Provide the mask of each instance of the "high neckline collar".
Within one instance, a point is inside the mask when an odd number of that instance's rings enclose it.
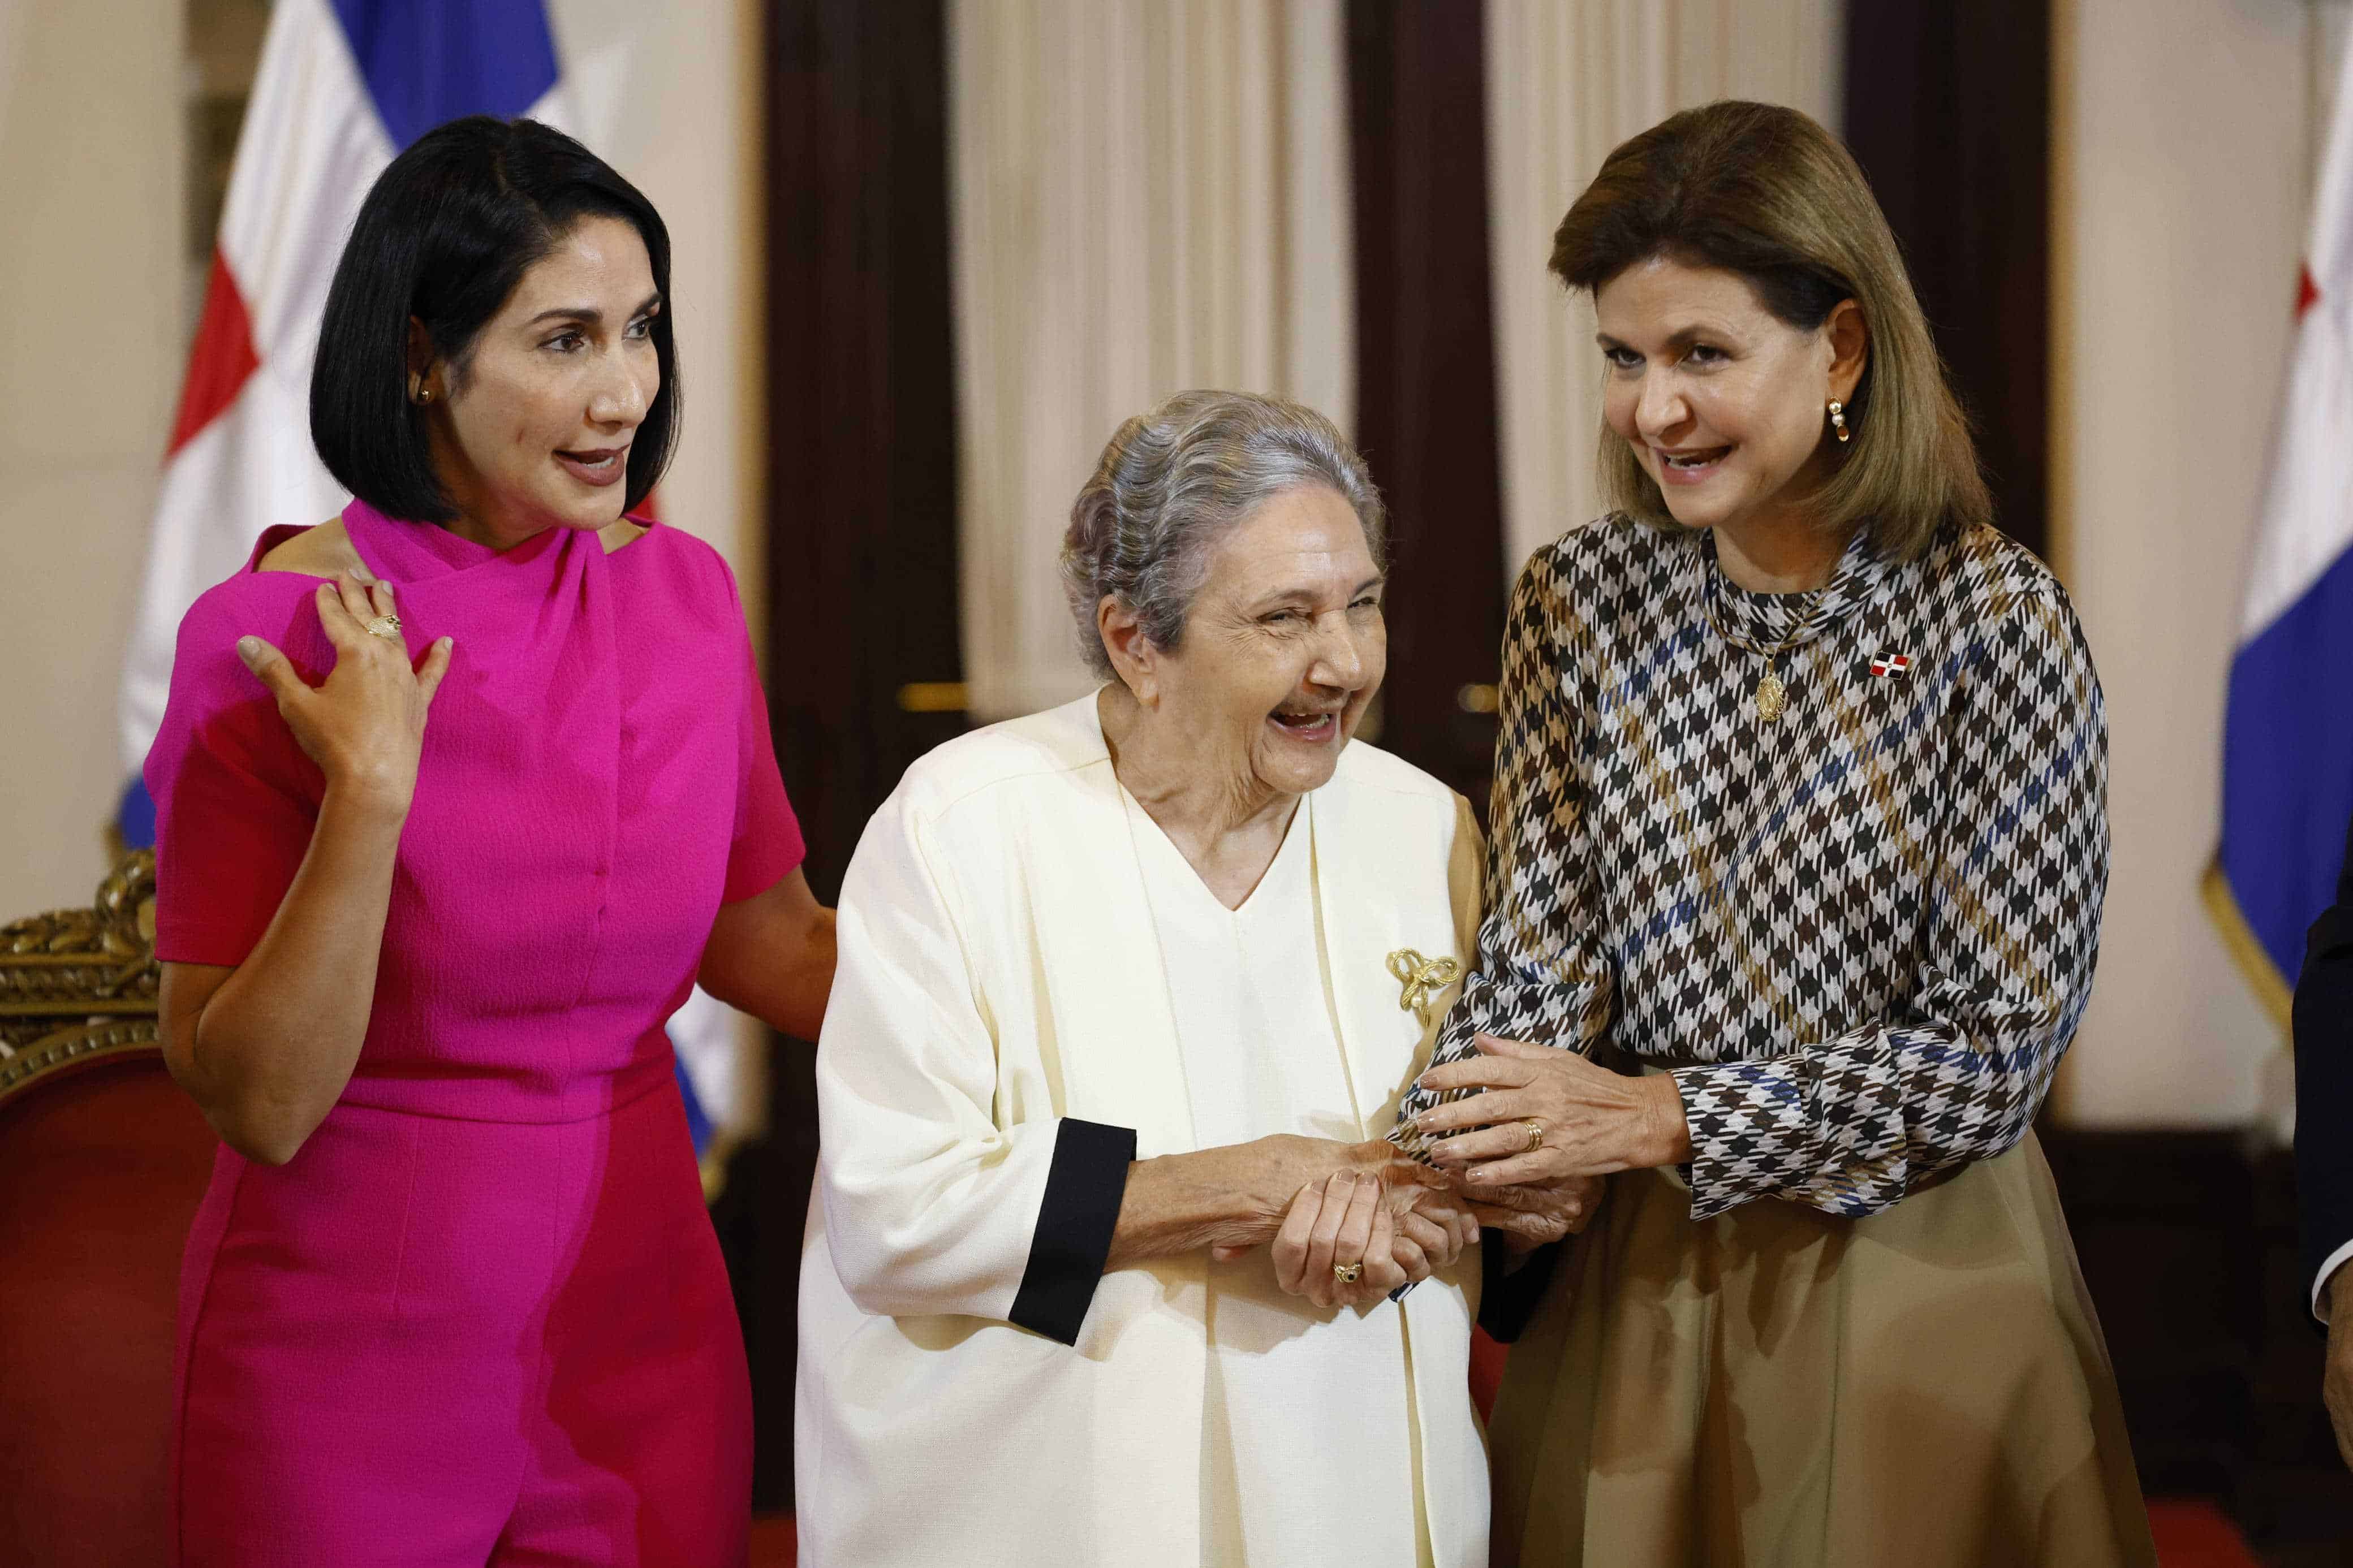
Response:
[[[353,546],[374,572],[398,584],[468,571],[494,563],[522,566],[554,554],[560,556],[575,534],[592,531],[554,526],[509,549],[501,550],[471,541],[435,523],[394,519],[356,498],[345,509],[342,516]],[[591,548],[601,548],[601,542],[591,535]]]
[[[1702,605],[1712,608],[1716,626],[1731,637],[1772,643],[1789,637],[1792,647],[1820,635],[1873,597],[1886,575],[1887,563],[1871,543],[1868,529],[1858,529],[1834,564],[1830,579],[1818,590],[1792,593],[1759,593],[1742,588],[1724,572],[1712,530],[1701,530],[1693,553],[1695,564],[1692,588]]]

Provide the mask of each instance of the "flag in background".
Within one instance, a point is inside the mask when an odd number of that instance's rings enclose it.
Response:
[[[2205,885],[2209,902],[2253,984],[2284,1026],[2307,927],[2331,903],[2353,811],[2353,51],[2346,53],[2307,240],[2289,375],[2228,688],[2221,844]]]
[[[126,845],[153,846],[155,813],[138,777],[165,707],[178,622],[201,592],[238,570],[260,532],[275,525],[313,523],[340,512],[349,497],[322,468],[309,439],[308,393],[321,317],[336,261],[367,191],[396,153],[437,124],[465,114],[527,115],[579,135],[562,79],[554,34],[542,0],[276,0],[238,140],[204,304],[170,443],[118,705],[121,762],[129,779],[117,820]],[[724,1082],[735,1070],[732,1022],[723,1008],[698,990],[670,1025],[698,1151],[707,1147],[713,1127],[694,1088],[698,1078]]]

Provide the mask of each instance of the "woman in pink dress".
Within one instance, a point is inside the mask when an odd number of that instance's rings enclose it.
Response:
[[[337,521],[265,534],[245,571],[203,595],[182,623],[169,710],[146,773],[161,813],[157,932],[168,1062],[225,1141],[183,1267],[174,1479],[180,1562],[195,1565],[724,1564],[743,1560],[749,1505],[750,1401],[740,1330],[701,1192],[664,1025],[695,982],[786,1030],[814,1037],[833,970],[832,917],[809,894],[733,579],[716,553],[686,533],[626,517],[660,476],[678,423],[666,230],[641,194],[575,142],[536,123],[473,118],[431,132],[389,166],[364,206],[330,292],[311,395],[313,440],[355,500]]]

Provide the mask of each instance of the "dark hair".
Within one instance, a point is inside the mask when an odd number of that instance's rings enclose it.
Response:
[[[631,443],[623,510],[635,509],[652,489],[670,461],[677,436],[681,392],[670,309],[670,247],[666,226],[649,201],[623,176],[574,139],[538,121],[477,115],[449,121],[427,132],[390,163],[366,196],[338,264],[326,302],[310,392],[313,445],[332,475],[362,500],[391,517],[446,524],[459,515],[433,468],[424,410],[407,394],[409,321],[420,321],[437,353],[462,378],[473,343],[532,266],[548,255],[583,217],[604,215],[630,223],[642,239],[663,307],[649,321],[661,384]]]
[[[1654,258],[1733,272],[1747,281],[1763,308],[1789,327],[1814,331],[1843,300],[1856,300],[1870,335],[1866,366],[1843,412],[1854,437],[1814,503],[1822,526],[1835,533],[1865,527],[1883,552],[1901,559],[1918,553],[1942,522],[1985,523],[1992,510],[1966,418],[1950,387],[1894,237],[1857,163],[1837,139],[1800,111],[1784,107],[1726,100],[1681,112],[1618,146],[1559,225],[1549,268],[1570,289],[1594,293],[1629,268]],[[1604,423],[1599,458],[1605,496],[1612,506],[1661,527],[1673,526],[1662,497],[1629,445]]]

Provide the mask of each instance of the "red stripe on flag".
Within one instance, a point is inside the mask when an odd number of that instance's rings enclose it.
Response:
[[[2295,316],[2299,319],[2320,296],[2307,268],[2302,268],[2299,272],[2297,297],[2295,306]]]
[[[204,310],[191,353],[177,416],[167,453],[167,460],[229,405],[259,362],[250,338],[250,322],[247,309],[223,256],[216,249]]]

